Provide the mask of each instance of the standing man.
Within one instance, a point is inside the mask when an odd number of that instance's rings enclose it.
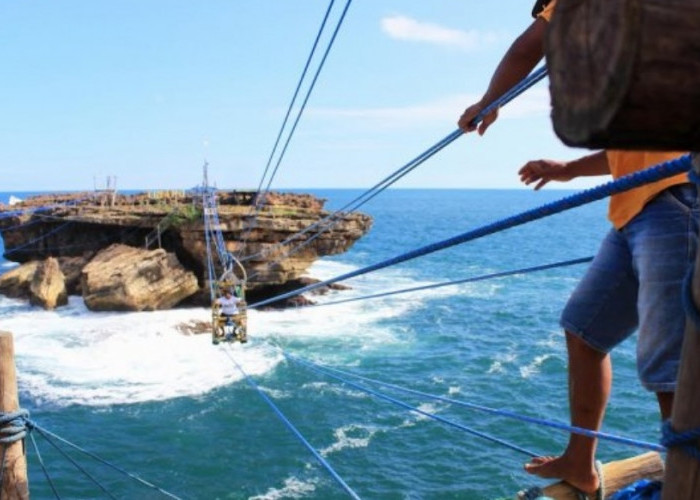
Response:
[[[605,238],[593,262],[564,309],[560,322],[565,331],[569,364],[569,400],[572,425],[594,430],[600,428],[610,392],[612,375],[609,351],[638,329],[637,364],[642,385],[657,395],[662,418],[670,417],[680,355],[685,319],[681,298],[682,281],[695,253],[698,209],[695,189],[682,174],[612,196],[608,215],[614,227]],[[570,162],[542,160],[527,163],[519,172],[522,181],[539,189],[551,180],[567,181],[580,176],[612,174],[616,178],[677,157],[679,153],[607,151],[595,153]],[[482,99],[465,110],[458,123],[465,132],[477,130],[472,121],[486,106],[527,75],[543,56],[544,34],[557,0],[551,0],[537,15],[536,19],[512,45],[498,66]],[[562,479],[586,494],[594,494],[601,486],[595,467],[596,440],[573,433],[563,454],[556,457],[535,457],[524,467],[527,472],[541,477]],[[486,116],[478,129],[481,135],[497,119],[497,111]]]

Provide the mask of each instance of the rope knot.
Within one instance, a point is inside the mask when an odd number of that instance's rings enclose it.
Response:
[[[676,447],[680,447],[688,454],[695,459],[700,460],[700,445],[697,443],[700,438],[700,427],[681,432],[674,431],[670,420],[666,420],[662,426],[662,444],[668,448]]]
[[[7,445],[21,440],[33,429],[34,425],[29,419],[29,411],[22,409],[17,411],[6,413],[0,411],[0,444]]]

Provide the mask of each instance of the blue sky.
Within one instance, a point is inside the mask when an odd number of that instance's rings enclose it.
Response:
[[[0,64],[4,67],[0,103],[0,191],[89,189],[115,175],[120,189],[188,188],[201,182],[204,159],[209,162],[209,177],[221,188],[257,188],[287,107],[329,2],[325,0],[79,0],[0,3]],[[463,109],[482,94],[495,66],[514,38],[530,23],[531,1],[419,0],[354,0],[271,188],[369,187],[452,132]],[[485,137],[464,136],[397,183],[396,187],[503,188],[520,187],[516,171],[528,158],[573,158],[585,152],[564,147],[551,131],[546,81],[512,103]],[[320,42],[324,49],[346,0],[336,0],[327,35]],[[559,186],[577,188],[601,182],[589,180]]]

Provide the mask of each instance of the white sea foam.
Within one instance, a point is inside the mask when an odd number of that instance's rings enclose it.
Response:
[[[339,451],[346,448],[367,448],[372,438],[378,431],[377,427],[355,424],[351,424],[335,430],[334,434],[336,441],[332,444],[324,449],[320,450],[321,455],[327,456],[331,453]]]
[[[433,419],[432,415],[437,414],[443,406],[441,406],[435,403],[429,403],[425,402],[427,403],[422,403],[416,407],[419,410],[424,413],[420,413],[413,411],[409,412],[410,417],[405,419],[399,427],[412,427],[419,421],[423,421]]]
[[[310,341],[317,339],[339,339],[343,342],[352,342],[355,349],[372,349],[406,341],[402,328],[382,320],[400,316],[411,310],[425,306],[427,300],[438,295],[449,295],[456,290],[441,289],[332,306],[261,312],[253,310],[249,312],[249,344],[214,348],[208,335],[183,335],[175,327],[193,320],[207,321],[211,313],[205,308],[197,308],[135,313],[97,313],[88,311],[80,297],[71,297],[69,304],[54,311],[45,311],[17,300],[0,297],[0,315],[3,330],[14,332],[16,357],[21,391],[28,397],[46,404],[64,405],[77,404],[94,406],[140,402],[203,394],[215,388],[240,380],[243,376],[232,361],[221,349],[230,349],[229,353],[248,375],[262,374],[274,369],[283,357],[277,345],[280,338]],[[313,297],[320,303],[394,289],[424,285],[405,273],[390,269],[352,280],[352,290],[333,291],[326,295]],[[318,261],[311,270],[310,275],[323,279],[345,273],[355,268],[342,263]]]
[[[206,320],[209,313],[204,308],[142,313],[92,313],[86,310],[81,298],[72,297],[68,306],[52,312],[30,307],[8,299],[0,299],[0,309],[3,313],[3,328],[14,333],[16,358],[21,390],[34,399],[59,405],[77,404],[100,405],[138,402],[201,394],[219,386],[238,380],[243,377],[227,356],[218,349],[213,348],[208,335],[182,335],[176,330],[176,325],[193,319]],[[250,346],[233,345],[230,353],[247,374],[260,374],[269,371],[282,357],[266,344],[251,342]]]
[[[448,390],[448,395],[453,396],[458,394],[461,392],[461,388],[458,386],[450,386]]]
[[[311,383],[302,384],[302,390],[307,391],[335,394],[346,397],[350,397],[358,399],[365,399],[371,397],[364,391],[350,389],[340,384],[332,384],[325,382],[313,382]]]
[[[541,366],[545,361],[554,356],[551,354],[543,354],[545,355],[536,356],[531,363],[525,366],[520,367],[520,373],[522,378],[528,378],[538,373]]]
[[[504,373],[505,369],[504,365],[514,364],[517,359],[517,355],[513,352],[507,352],[503,353],[496,355],[494,360],[487,371],[488,374],[495,373]]]
[[[316,487],[314,483],[309,481],[302,481],[294,477],[285,479],[283,488],[270,488],[268,491],[261,495],[252,496],[249,500],[276,500],[292,498],[302,498],[307,497],[315,491]]]

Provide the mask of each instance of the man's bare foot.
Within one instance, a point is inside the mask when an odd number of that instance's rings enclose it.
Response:
[[[565,481],[585,493],[590,495],[595,494],[600,486],[600,483],[597,472],[592,464],[588,467],[575,464],[566,457],[566,454],[559,457],[533,457],[530,462],[524,465],[525,471],[533,475],[544,478],[553,478]]]

